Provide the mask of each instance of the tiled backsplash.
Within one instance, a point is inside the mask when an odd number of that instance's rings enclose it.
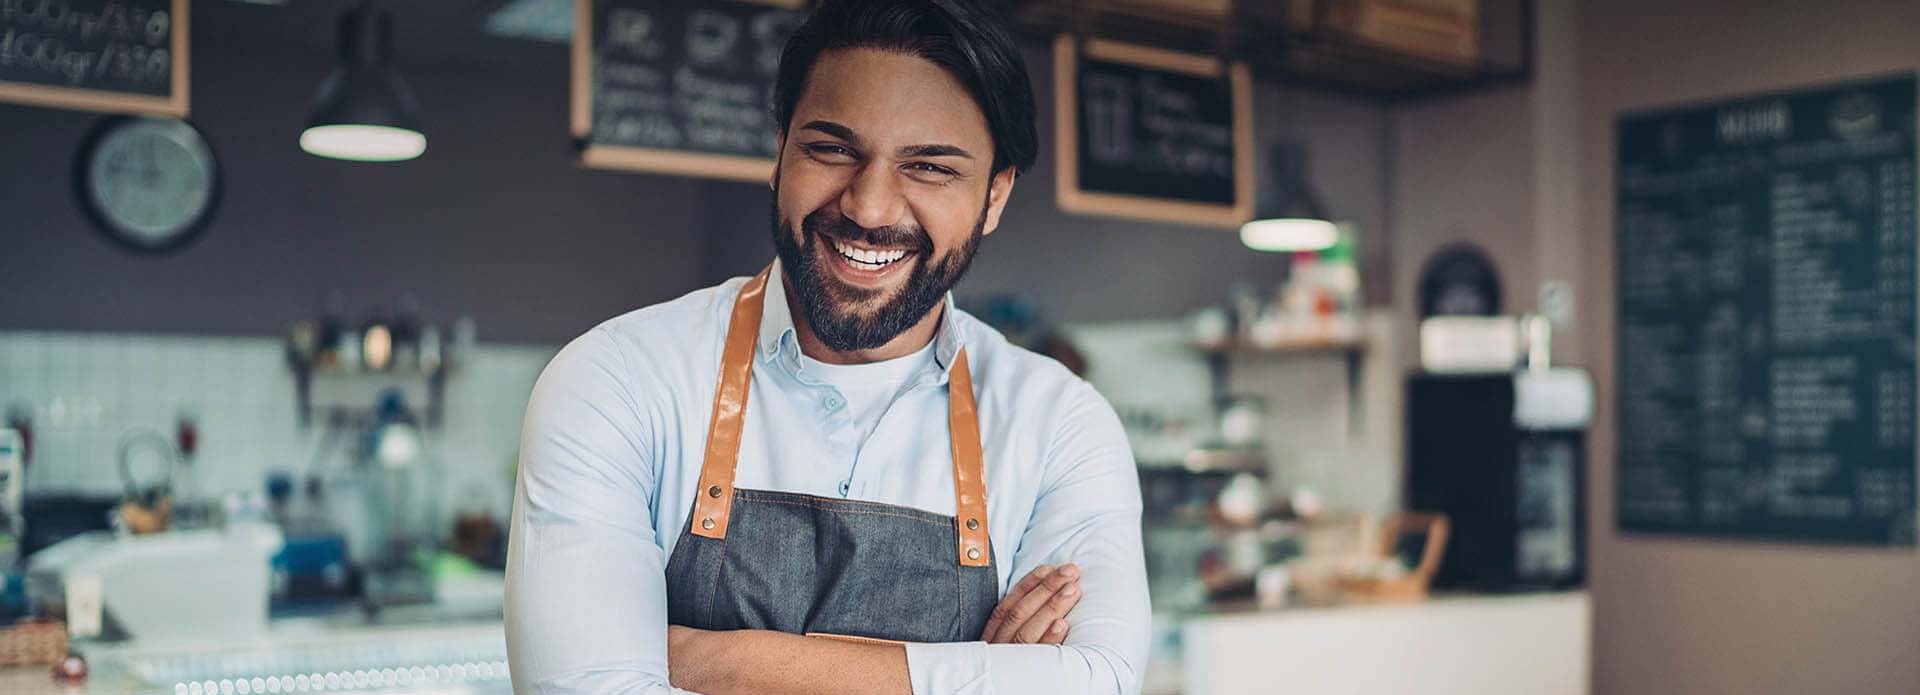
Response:
[[[58,491],[115,494],[123,489],[117,466],[118,444],[125,433],[137,427],[153,427],[172,438],[178,413],[192,412],[200,434],[194,470],[197,488],[204,493],[262,489],[267,473],[278,469],[301,475],[314,459],[322,428],[321,418],[304,428],[297,417],[295,381],[277,337],[198,337],[133,334],[0,332],[0,409],[31,408],[34,455],[27,478],[29,493]],[[429,454],[443,462],[447,494],[459,495],[464,506],[480,503],[503,519],[511,498],[511,470],[530,387],[558,346],[481,345],[447,377],[443,426],[428,433]],[[409,402],[410,407],[423,410],[425,403]],[[330,454],[345,456],[337,446]]]

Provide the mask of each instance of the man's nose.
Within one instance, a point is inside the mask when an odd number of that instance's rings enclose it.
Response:
[[[896,226],[904,222],[906,205],[900,185],[888,166],[877,164],[869,164],[863,167],[843,192],[839,202],[842,214],[857,225],[870,229]]]

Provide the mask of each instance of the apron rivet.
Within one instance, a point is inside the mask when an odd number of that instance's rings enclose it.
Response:
[[[715,485],[708,488],[708,493],[710,497],[718,498],[722,492],[722,487]]]
[[[980,551],[976,548],[970,548],[967,552],[967,556],[969,560],[978,560],[980,556]]]
[[[702,520],[701,525],[704,530],[711,530],[715,525],[714,519],[710,518],[706,518]]]
[[[979,526],[977,519],[969,518],[966,523],[966,527],[970,530],[977,530]]]

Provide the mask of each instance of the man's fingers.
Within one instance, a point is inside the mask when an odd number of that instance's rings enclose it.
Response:
[[[1037,643],[1042,644],[1047,644],[1056,645],[1063,644],[1068,633],[1069,627],[1066,620],[1058,618]]]
[[[1040,565],[1022,579],[1007,593],[1006,598],[1015,598],[1019,596],[1023,596],[1038,586],[1056,570],[1052,565]]]
[[[1081,594],[1079,585],[1075,582],[1062,588],[1042,604],[1038,610],[1019,626],[1011,642],[1027,644],[1040,643],[1045,638],[1073,607],[1079,599]]]
[[[993,610],[989,620],[982,632],[982,641],[994,642],[1002,629],[1008,625],[1009,614],[1013,605],[1022,599],[1054,572],[1054,567],[1050,565],[1041,565],[1017,582]]]
[[[999,637],[1001,642],[1016,642],[1023,635],[1029,643],[1036,635],[1032,634],[1044,629],[1054,616],[1050,616],[1035,625],[1029,625],[1051,601],[1064,591],[1071,590],[1078,596],[1077,572],[1069,570],[1070,564],[1050,574],[1041,581],[1040,586],[1014,602],[1003,601],[1002,605],[1007,607],[1006,618],[1000,626]]]

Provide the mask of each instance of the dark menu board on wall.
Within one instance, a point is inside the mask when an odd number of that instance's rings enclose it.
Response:
[[[1141,196],[1161,196],[1185,201],[1230,205],[1236,200],[1232,94],[1226,80],[1155,69],[1150,67],[1083,56],[1078,64],[1078,178],[1081,189]]]
[[[1915,545],[1916,80],[1912,74],[1624,115],[1617,123],[1618,466],[1617,511],[1621,530],[1876,545]]]
[[[187,0],[0,0],[0,100],[44,106],[114,112],[137,112],[184,116],[187,108],[186,65]]]
[[[771,171],[778,136],[770,115],[771,95],[780,55],[791,32],[806,18],[795,2],[703,0],[583,0],[577,4],[575,44],[574,134],[583,148],[583,160],[589,165],[711,177],[764,180]]]
[[[1251,215],[1252,179],[1250,80],[1244,67],[1214,58],[1101,40],[1062,36],[1056,40],[1058,200],[1066,211],[1190,224],[1237,225]]]

